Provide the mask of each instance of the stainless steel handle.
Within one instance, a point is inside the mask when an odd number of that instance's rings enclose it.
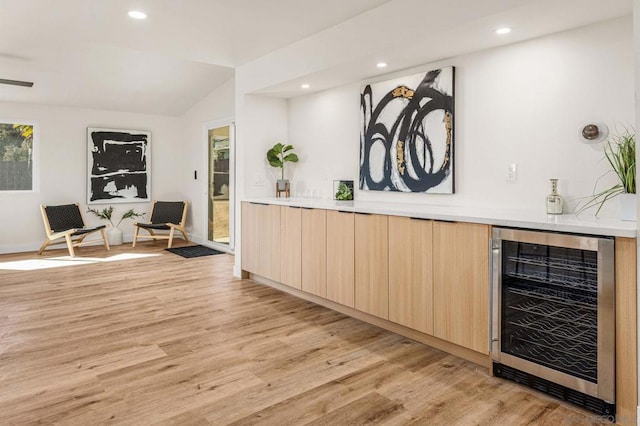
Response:
[[[501,304],[501,240],[493,238],[490,242],[490,303],[491,307],[490,312],[491,321],[490,328],[490,350],[492,360],[500,361],[500,325],[501,314],[500,316]]]

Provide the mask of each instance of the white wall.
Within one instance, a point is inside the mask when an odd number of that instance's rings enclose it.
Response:
[[[208,189],[207,184],[208,165],[207,136],[206,127],[215,123],[226,123],[234,121],[235,107],[235,79],[231,79],[210,93],[207,97],[183,114],[180,121],[180,138],[178,143],[185,163],[185,178],[181,180],[185,193],[191,202],[187,221],[191,236],[196,241],[201,242],[206,240],[207,222],[206,198]],[[198,179],[194,180],[194,171],[197,171]]]
[[[235,263],[234,274],[240,275],[241,255],[241,212],[240,203],[243,198],[249,196],[274,195],[276,177],[266,161],[266,152],[276,141],[286,141],[288,125],[287,118],[287,101],[282,99],[256,95],[245,94],[244,89],[247,82],[236,74],[236,192],[235,215]]]
[[[38,191],[19,193],[0,193],[0,253],[37,250],[46,238],[39,208],[39,204],[56,204],[79,202],[82,210],[86,209],[87,161],[87,127],[100,127],[120,129],[151,130],[152,199],[184,199],[186,195],[180,183],[190,171],[183,166],[182,149],[179,143],[179,119],[170,117],[63,107],[12,103],[0,103],[0,119],[35,122],[39,143],[38,149],[39,163],[37,170],[39,177]],[[116,204],[116,216],[130,208],[149,213],[150,203]],[[133,233],[132,224],[123,222],[121,226],[126,239],[130,240]],[[93,215],[83,214],[88,225],[103,223]],[[101,208],[107,205],[96,205]]]
[[[279,169],[275,169],[269,165],[266,159],[266,152],[277,142],[285,142],[287,138],[288,125],[287,118],[287,102],[283,99],[257,95],[245,95],[242,105],[242,115],[247,125],[238,126],[238,154],[242,159],[239,174],[243,175],[245,180],[244,195],[248,196],[275,195],[275,181],[280,178]]]
[[[544,212],[545,198],[550,191],[549,178],[559,178],[559,191],[569,201],[591,194],[596,179],[608,169],[600,147],[596,148],[579,143],[577,139],[578,129],[590,121],[606,122],[613,131],[616,126],[634,125],[634,71],[632,19],[628,17],[487,51],[475,53],[381,77],[373,82],[450,65],[456,66],[455,166],[456,195],[411,194],[368,191],[357,191],[356,199],[447,205],[495,206],[506,209],[524,209]],[[306,190],[319,190],[324,198],[331,198],[332,179],[353,179],[357,186],[359,165],[359,102],[360,84],[355,84],[292,99],[288,103],[288,142],[294,144],[301,159],[290,175],[294,194],[304,194]],[[514,184],[505,181],[508,163],[517,163],[518,179]],[[267,167],[257,161],[248,159],[247,168],[254,174]],[[611,202],[601,215],[617,216],[617,203]],[[249,192],[260,192],[259,188],[248,182]],[[264,144],[255,143],[256,149],[261,152]]]
[[[549,191],[548,177],[560,177],[560,191],[568,199],[588,195],[597,177],[607,169],[600,151],[577,142],[577,130],[588,121],[603,121],[612,126],[634,122],[632,19],[624,18],[513,45],[463,56],[380,77],[379,81],[447,65],[456,65],[456,195],[441,195],[387,193],[357,191],[357,199],[434,204],[494,206],[510,209],[544,210],[544,198]],[[7,103],[0,103],[0,118],[36,121],[40,131],[40,189],[37,193],[0,194],[0,252],[32,250],[40,245],[44,235],[38,209],[38,204],[74,201],[86,202],[86,126],[147,129],[152,131],[152,198],[185,198],[192,202],[188,228],[195,237],[204,233],[203,202],[205,198],[203,127],[205,123],[236,118],[236,190],[238,202],[244,196],[273,196],[277,172],[265,162],[265,152],[275,141],[288,141],[296,146],[301,162],[288,168],[293,194],[317,193],[326,198],[331,197],[333,179],[358,179],[359,124],[359,83],[287,100],[247,93],[253,75],[240,69],[235,80],[227,83],[179,118],[105,111]],[[518,182],[506,183],[506,165],[518,163]],[[616,215],[616,203],[611,203],[604,215]],[[236,241],[239,237],[240,216],[236,212]],[[147,205],[134,204],[121,207],[141,209]],[[194,169],[204,178],[193,180]],[[125,228],[125,237],[133,231]],[[88,216],[88,223],[98,223]]]

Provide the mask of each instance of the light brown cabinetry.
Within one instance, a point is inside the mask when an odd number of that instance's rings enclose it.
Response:
[[[433,221],[413,218],[389,216],[389,320],[433,336],[433,270],[432,263]]]
[[[636,413],[638,401],[638,386],[637,319],[637,275],[636,264],[637,254],[636,239],[617,237],[615,241],[615,258],[616,282],[615,286],[616,322],[616,386],[617,424],[636,424]]]
[[[318,296],[325,297],[327,292],[326,269],[326,211],[322,209],[312,209],[302,208],[301,214],[302,224],[302,247],[301,251],[302,261],[302,290]]]
[[[275,281],[281,282],[281,274],[280,255],[281,251],[280,218],[280,206],[245,202],[242,206],[242,269]]]
[[[392,216],[359,214],[329,210],[295,208],[243,202],[242,207],[242,269],[271,280],[270,285],[285,291],[465,358],[484,366],[489,366],[489,253],[490,225],[434,221]],[[637,398],[636,297],[636,240],[632,238],[616,238],[616,398],[619,422],[623,424],[634,424]]]
[[[438,222],[433,223],[433,271],[434,336],[484,354],[489,354],[489,325],[489,252],[490,226],[480,224]]]
[[[281,240],[281,254],[280,258],[281,270],[281,282],[293,288],[302,289],[302,249],[302,221],[301,208],[297,207],[282,206],[280,218]]]
[[[383,215],[365,214],[355,213],[355,308],[359,310],[381,318],[388,319],[389,307],[388,256],[388,217]]]
[[[354,213],[337,211],[327,211],[326,215],[327,226],[326,239],[327,251],[326,268],[327,274],[326,278],[327,286],[326,297],[330,300],[354,308],[355,286],[355,236]]]

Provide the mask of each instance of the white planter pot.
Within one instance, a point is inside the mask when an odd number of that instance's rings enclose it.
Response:
[[[277,188],[279,191],[283,191],[286,190],[289,184],[289,180],[287,179],[278,179],[277,182]]]
[[[637,217],[637,195],[624,193],[619,195],[620,203],[620,219],[624,221],[636,221]]]
[[[119,228],[115,227],[111,227],[107,232],[107,239],[109,243],[110,246],[121,245],[123,244],[123,233]]]

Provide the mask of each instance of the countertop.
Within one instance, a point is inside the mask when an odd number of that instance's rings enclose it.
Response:
[[[626,237],[635,238],[637,234],[637,225],[635,221],[624,221],[608,218],[597,218],[592,213],[553,215],[548,215],[544,213],[501,209],[494,209],[460,206],[446,206],[381,202],[361,201],[339,201],[315,198],[248,198],[241,200],[247,202],[309,208],[315,208],[350,212],[402,216],[448,221],[479,223],[500,226],[531,229],[605,236]]]

